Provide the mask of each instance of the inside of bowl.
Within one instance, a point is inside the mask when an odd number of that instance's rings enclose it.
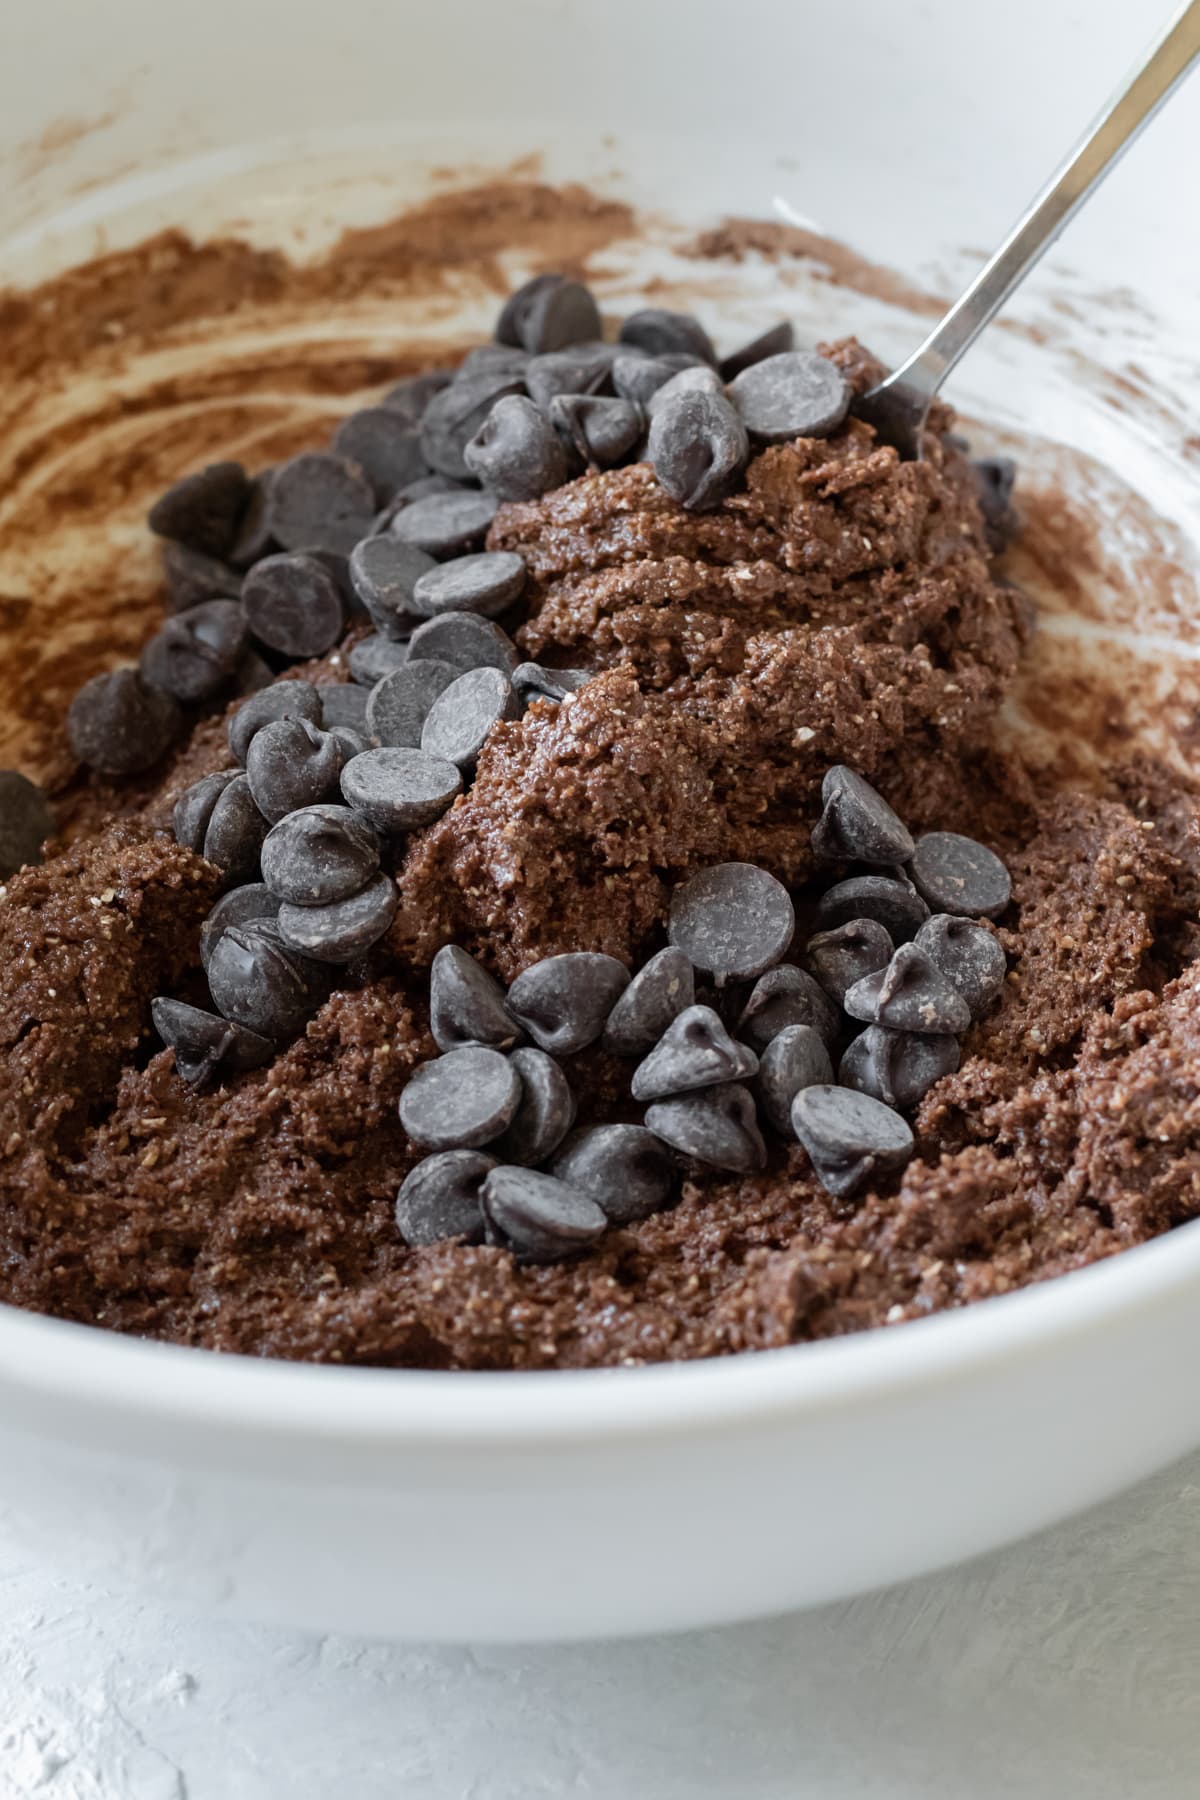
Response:
[[[645,297],[702,312],[725,349],[785,314],[803,344],[854,334],[889,361],[910,349],[977,264],[977,252],[944,250],[920,269],[892,266],[819,231],[801,209],[806,172],[779,166],[703,195],[681,169],[682,140],[636,131],[606,143],[578,128],[532,155],[516,121],[447,128],[444,144],[410,131],[341,127],[290,145],[277,137],[112,167],[130,123],[123,113],[46,131],[5,199],[6,355],[0,370],[0,631],[4,644],[0,756],[51,782],[64,774],[57,722],[69,694],[96,669],[133,657],[151,628],[158,569],[141,521],[153,497],[181,472],[215,456],[235,455],[254,468],[327,438],[336,418],[402,373],[488,335],[502,292],[532,270],[563,265],[584,272],[611,314]],[[1174,317],[1174,292],[1145,293],[1057,263],[984,335],[951,387],[974,447],[1016,456],[1024,531],[1006,571],[1036,600],[1041,633],[1005,715],[1029,758],[1079,774],[1134,747],[1189,762],[1198,706],[1200,525],[1195,500],[1200,363]],[[735,192],[758,203],[757,219],[720,208]],[[647,169],[659,170],[659,204],[646,206]],[[81,181],[78,164],[85,152],[97,172]]]

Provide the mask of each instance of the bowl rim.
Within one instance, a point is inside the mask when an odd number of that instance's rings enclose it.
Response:
[[[875,1405],[882,1399],[959,1384],[1003,1364],[1031,1360],[1188,1294],[1200,1295],[1200,1223],[1197,1219],[1080,1269],[1011,1292],[921,1319],[791,1346],[681,1362],[586,1370],[502,1371],[431,1371],[326,1365],[217,1352],[147,1340],[0,1305],[0,1414],[9,1395],[39,1404],[51,1426],[55,1410],[81,1406],[140,1425],[267,1441],[358,1444],[364,1447],[445,1450],[594,1447],[707,1433],[714,1429],[751,1429]]]

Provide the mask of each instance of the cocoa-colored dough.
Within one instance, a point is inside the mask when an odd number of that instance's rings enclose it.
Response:
[[[531,570],[521,648],[540,660],[601,671],[578,695],[493,729],[472,788],[439,823],[412,838],[397,867],[402,905],[388,938],[275,1063],[203,1095],[184,1086],[150,1028],[149,1000],[162,991],[204,1003],[198,926],[219,890],[217,871],[173,843],[165,828],[179,788],[228,760],[221,719],[200,725],[166,772],[118,787],[77,783],[63,793],[70,848],[10,881],[0,901],[0,1300],[96,1325],[210,1348],[327,1361],[447,1368],[518,1368],[639,1363],[764,1348],[910,1319],[1067,1271],[1169,1229],[1200,1209],[1200,1145],[1194,1116],[1200,1055],[1200,808],[1185,784],[1146,761],[1114,770],[1087,792],[1035,777],[996,744],[996,718],[1033,628],[1027,602],[992,576],[967,464],[938,441],[926,462],[903,464],[854,421],[828,441],[775,447],[753,461],[744,490],[702,518],[682,513],[642,466],[585,478],[538,502],[502,509],[489,541],[521,552]],[[767,1172],[746,1181],[691,1167],[673,1209],[606,1236],[576,1263],[522,1269],[500,1248],[404,1247],[391,1211],[397,1186],[418,1155],[400,1128],[396,1103],[409,1073],[429,1054],[426,967],[441,943],[460,942],[507,979],[545,953],[587,947],[635,961],[659,946],[671,885],[703,864],[732,857],[760,862],[796,889],[803,932],[821,775],[843,761],[870,777],[913,827],[969,830],[1007,857],[1015,896],[998,929],[1011,963],[1003,995],[966,1041],[961,1071],[934,1086],[915,1119],[919,1154],[904,1173],[846,1204],[823,1192],[798,1145],[773,1144]],[[567,1066],[585,1121],[629,1116],[628,1066],[594,1048]],[[831,350],[860,387],[876,369],[856,345]],[[308,672],[320,680],[344,678],[337,653]]]
[[[706,862],[754,860],[796,885],[811,873],[810,835],[822,773],[833,762],[853,765],[921,824],[940,818],[938,796],[913,776],[909,758],[950,766],[987,750],[992,718],[1014,673],[1030,621],[1020,594],[991,580],[970,478],[960,458],[935,444],[928,461],[903,463],[855,421],[827,442],[808,440],[766,451],[752,463],[745,488],[712,514],[687,515],[663,492],[648,465],[582,479],[537,502],[503,509],[490,534],[493,546],[520,551],[531,573],[522,645],[536,658],[606,670],[565,708],[538,705],[521,724],[498,727],[467,798],[416,846],[405,866],[395,944],[425,960],[444,941],[461,942],[509,978],[535,957],[580,947],[629,957],[663,917],[669,885]],[[856,344],[831,347],[860,389],[880,373]]]

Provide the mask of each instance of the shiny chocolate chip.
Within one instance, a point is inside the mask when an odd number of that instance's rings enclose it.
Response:
[[[448,945],[439,950],[432,963],[430,975],[430,1029],[440,1049],[447,1052],[467,1044],[481,1044],[500,1049],[510,1049],[523,1034],[507,1008],[504,988],[479,962],[458,946]]]
[[[421,1065],[410,1078],[399,1099],[399,1118],[412,1141],[432,1150],[475,1148],[497,1139],[514,1120],[522,1097],[521,1077],[510,1059],[496,1050],[478,1045],[456,1049]]]
[[[669,935],[672,944],[683,951],[696,969],[711,976],[719,983],[756,977],[780,960],[789,946],[794,930],[794,909],[786,889],[775,877],[753,864],[736,862],[716,865],[701,871],[674,891],[670,904]]]
[[[551,1163],[551,1172],[598,1203],[610,1223],[631,1224],[665,1208],[675,1188],[675,1169],[670,1151],[654,1133],[637,1124],[618,1123],[591,1127],[571,1133]]]
[[[608,1222],[602,1208],[589,1196],[550,1173],[500,1164],[485,1179],[481,1195],[488,1239],[510,1248],[519,1260],[536,1263],[556,1262],[581,1254],[603,1234]]]
[[[570,952],[545,958],[523,971],[513,982],[508,993],[508,1010],[539,1047],[555,1055],[575,1054],[600,1037],[613,1006],[630,981],[628,969],[616,959],[600,953]]]
[[[842,1086],[817,1085],[801,1088],[792,1105],[792,1124],[820,1182],[831,1193],[842,1198],[851,1195],[874,1177],[892,1174],[907,1164],[915,1150],[912,1132],[900,1114],[873,1097]]]
[[[210,1087],[221,1075],[231,1075],[265,1065],[274,1056],[274,1045],[268,1038],[225,1018],[175,999],[160,997],[152,1001],[151,1015],[154,1026],[165,1045],[174,1050],[176,1071],[185,1082],[198,1089]]]

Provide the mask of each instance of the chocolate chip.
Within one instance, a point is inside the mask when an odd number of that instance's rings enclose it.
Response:
[[[974,1020],[982,1017],[1003,987],[1007,971],[1007,957],[996,936],[984,926],[973,921],[945,914],[935,914],[917,932],[915,942],[964,998]]]
[[[434,1150],[478,1147],[499,1137],[513,1121],[520,1103],[522,1090],[520,1076],[509,1058],[492,1048],[471,1045],[451,1051],[418,1067],[399,1096],[399,1120],[413,1142]]]
[[[203,852],[205,859],[223,870],[229,882],[236,885],[253,880],[258,873],[260,855],[267,832],[267,822],[255,803],[246,776],[238,772],[224,787],[212,809],[204,839]]]
[[[0,770],[0,877],[5,879],[23,867],[41,862],[41,844],[55,832],[55,819],[41,789],[15,769]]]
[[[251,883],[231,889],[216,903],[201,926],[199,942],[199,954],[202,967],[207,971],[212,952],[224,931],[233,926],[246,924],[256,920],[275,920],[281,903],[263,883]]]
[[[147,684],[135,668],[123,668],[93,677],[74,696],[67,715],[67,734],[72,752],[82,762],[104,774],[125,775],[141,772],[160,760],[178,736],[184,722],[178,704],[167,694]]]
[[[1017,465],[1014,459],[1006,456],[991,456],[972,459],[971,468],[981,485],[1005,507],[1011,498],[1017,473]],[[966,448],[966,440],[956,440],[956,447]]]
[[[369,694],[367,705],[368,732],[380,745],[413,748],[420,747],[422,729],[431,708],[442,692],[458,678],[455,669],[449,663],[420,658],[409,660],[378,683]]]
[[[298,659],[321,656],[336,643],[344,628],[345,606],[337,581],[326,566],[311,554],[293,553],[265,557],[248,572],[243,585],[242,603],[251,631],[260,642],[285,656]]]
[[[338,589],[347,619],[366,619],[366,612],[355,590],[350,576],[348,555],[317,547],[306,547],[294,554],[307,556],[320,563],[332,577]]]
[[[241,463],[222,461],[211,464],[176,483],[154,503],[148,516],[149,527],[156,535],[176,540],[192,549],[214,557],[225,557],[233,545],[242,511],[249,495],[249,481]]]
[[[612,379],[618,396],[644,411],[655,393],[678,372],[674,364],[660,358],[627,356],[618,358],[613,364]]]
[[[314,906],[347,899],[362,890],[379,868],[379,842],[372,824],[351,807],[322,803],[297,810],[272,827],[262,847],[262,880],[282,901],[301,906]],[[361,756],[346,767],[345,776],[366,760]]]
[[[508,1009],[539,1047],[555,1055],[569,1055],[583,1049],[601,1035],[610,1012],[629,982],[629,972],[617,959],[600,953],[569,952],[542,959],[519,974],[508,991]]]
[[[268,1039],[245,1027],[181,1001],[159,996],[151,1002],[151,1016],[154,1027],[165,1044],[175,1051],[175,1068],[184,1081],[198,1089],[209,1087],[221,1072],[233,1074],[265,1065],[274,1056],[274,1046]]]
[[[321,704],[321,727],[328,731],[340,727],[348,727],[365,738],[367,734],[367,706],[369,695],[363,687],[347,682],[332,682],[320,685],[317,689]]]
[[[558,273],[543,273],[529,279],[506,299],[495,326],[494,337],[499,345],[523,348],[523,330],[531,307],[540,293],[563,283],[568,278]]]
[[[929,915],[929,909],[915,890],[905,881],[877,875],[850,877],[828,889],[818,902],[815,912],[815,923],[822,930],[829,930],[854,920],[866,918],[882,925],[896,945],[912,938]]]
[[[266,469],[250,479],[246,501],[240,517],[236,534],[227,554],[228,561],[237,570],[244,571],[263,557],[280,548],[271,531],[269,512],[271,486],[275,473],[274,469]]]
[[[794,344],[794,330],[790,321],[783,321],[764,332],[722,360],[720,366],[720,373],[725,383],[730,383],[745,370],[775,355],[793,350]]]
[[[340,746],[330,734],[305,720],[284,719],[270,723],[257,732],[248,749],[246,769],[250,791],[260,812],[274,825],[288,814],[336,796],[343,760]]]
[[[230,720],[227,734],[230,749],[238,762],[245,764],[250,744],[256,732],[271,722],[281,719],[299,719],[319,724],[322,701],[313,683],[298,679],[277,682],[244,702]]]
[[[366,734],[346,725],[334,725],[329,728],[330,734],[337,742],[341,749],[343,766],[356,757],[366,752],[372,747]]]
[[[350,580],[378,631],[397,641],[409,637],[421,615],[413,600],[418,579],[438,565],[427,552],[393,535],[372,535],[356,545],[349,559]]]
[[[493,494],[503,501],[526,501],[535,499],[567,480],[566,452],[552,424],[529,398],[514,394],[497,402],[463,451],[466,464]]]
[[[873,1024],[851,1042],[841,1060],[838,1077],[842,1085],[869,1095],[892,1107],[905,1108],[915,1106],[938,1079],[959,1069],[960,1049],[957,1037],[897,1031]]]
[[[294,1036],[327,999],[332,989],[332,973],[321,965],[286,948],[275,920],[262,919],[225,928],[212,950],[207,970],[213,1002],[224,1016],[277,1043]]]
[[[865,976],[886,967],[894,951],[892,939],[884,927],[875,920],[859,918],[810,938],[805,950],[804,965],[840,1008],[848,989]]]
[[[422,750],[403,747],[372,749],[354,758],[343,770],[341,785],[344,798],[382,833],[398,834],[431,823],[445,812],[462,790],[462,777],[454,764]]]
[[[375,498],[382,505],[405,484],[428,474],[417,430],[408,425],[396,409],[379,406],[354,412],[341,422],[332,439],[333,452],[361,468],[374,490]]]
[[[706,363],[716,365],[717,359],[712,341],[698,320],[688,314],[649,307],[629,315],[622,324],[619,334],[620,342],[634,345],[655,357],[677,352],[699,357]]]
[[[294,554],[309,556],[321,564],[333,578],[341,596],[347,618],[366,619],[366,611],[354,588],[350,573],[348,556],[328,549],[306,546]]]
[[[789,946],[794,930],[794,910],[786,888],[766,871],[748,863],[730,862],[704,869],[673,892],[670,908],[669,937],[672,944],[683,950],[697,970],[713,976],[719,987],[727,981],[754,978],[780,960]]]
[[[971,463],[981,512],[984,519],[988,546],[993,555],[998,555],[1006,548],[1016,534],[1019,522],[1012,504],[1012,495],[1018,467],[1011,458],[1000,456],[976,459]]]
[[[838,764],[827,770],[822,783],[823,812],[810,837],[815,855],[826,861],[851,860],[880,864],[904,863],[913,853],[913,838],[895,812],[870,784],[850,768]]]
[[[875,1175],[886,1175],[901,1169],[913,1156],[913,1134],[902,1117],[877,1099],[841,1086],[817,1085],[799,1090],[792,1107],[792,1125],[820,1181],[827,1191],[837,1196],[848,1196]]]
[[[456,677],[433,703],[422,727],[421,746],[423,751],[445,759],[464,771],[473,768],[493,726],[502,721],[515,719],[519,713],[519,704],[508,676],[495,668],[481,667]]]
[[[511,677],[513,689],[522,705],[526,705],[536,697],[559,702],[586,684],[595,672],[585,669],[554,669],[530,662],[518,665]]]
[[[700,363],[672,373],[669,379],[653,392],[646,405],[646,412],[650,422],[666,406],[681,396],[691,393],[715,394],[724,398],[724,389],[719,375],[710,365]]]
[[[758,1059],[755,1053],[732,1039],[716,1012],[704,1005],[691,1005],[675,1018],[658,1042],[632,1073],[631,1092],[635,1100],[646,1101],[748,1078],[758,1071]]]
[[[277,923],[286,945],[322,963],[347,964],[362,955],[386,933],[396,913],[398,900],[395,882],[390,875],[380,872],[360,891],[343,900],[318,906],[281,904]]]
[[[596,1202],[610,1222],[619,1225],[640,1221],[665,1208],[671,1197],[674,1184],[674,1165],[669,1151],[652,1132],[636,1124],[610,1124],[583,1129],[569,1136],[551,1164],[552,1173]]]
[[[610,378],[612,363],[604,347],[582,344],[570,349],[531,358],[524,371],[525,387],[532,401],[544,411],[548,411],[556,397],[593,395],[598,393]]]
[[[244,655],[237,669],[232,688],[233,698],[246,698],[273,684],[276,678],[274,671],[257,651],[250,649]]]
[[[575,350],[585,352],[605,361],[611,372],[618,360],[649,360],[648,353],[633,345],[597,338],[584,341],[575,346]]]
[[[789,351],[760,360],[735,378],[729,389],[730,399],[752,437],[761,444],[781,444],[800,437],[825,437],[842,425],[849,407],[852,389],[839,369],[829,360],[813,353]]]
[[[510,676],[519,664],[520,658],[510,638],[497,624],[473,614],[447,613],[427,621],[414,631],[409,647],[410,658],[444,661],[461,673],[483,667],[496,668]]]
[[[484,1228],[480,1197],[483,1181],[495,1165],[495,1159],[478,1151],[452,1150],[425,1157],[410,1172],[399,1189],[395,1209],[396,1224],[405,1242],[413,1248],[426,1246],[452,1238],[462,1238],[471,1243],[482,1241]]]
[[[648,1108],[644,1120],[648,1129],[675,1149],[701,1163],[731,1173],[749,1174],[765,1167],[766,1149],[759,1128],[753,1099],[746,1087],[733,1083],[658,1102]]]
[[[233,679],[245,652],[248,640],[246,619],[237,600],[220,599],[203,602],[167,620],[145,646],[139,663],[146,682],[186,704],[197,704],[214,696]]]
[[[740,419],[723,395],[687,392],[661,407],[652,419],[646,453],[661,487],[688,511],[708,511],[720,503],[738,484],[750,455],[747,436]]]
[[[409,644],[387,638],[379,633],[372,633],[352,646],[348,653],[347,662],[353,681],[372,689],[384,678],[406,663],[409,656]]]
[[[765,1118],[781,1135],[791,1136],[791,1108],[796,1094],[804,1087],[833,1082],[833,1072],[829,1051],[821,1037],[810,1025],[789,1025],[776,1034],[763,1052],[754,1088],[755,1095]]]
[[[578,282],[561,277],[554,281],[547,281],[526,296],[519,308],[519,327],[522,346],[535,358],[601,337],[602,323],[594,297],[588,289]]]
[[[757,981],[738,1020],[737,1028],[741,1036],[761,1054],[778,1033],[788,1027],[802,1024],[812,1027],[830,1048],[834,1046],[840,1033],[841,1021],[839,1012],[825,991],[807,971],[788,964],[772,968]]]
[[[430,1030],[440,1050],[447,1051],[476,1043],[499,1049],[510,1049],[523,1034],[508,1011],[502,986],[472,957],[458,946],[448,945],[438,951],[430,968]]]
[[[609,1014],[601,1040],[603,1047],[613,1053],[626,1056],[642,1056],[653,1048],[676,1019],[694,1003],[694,974],[691,963],[683,951],[670,946],[655,954],[632,979]]]
[[[454,371],[449,369],[437,369],[406,378],[391,386],[379,404],[396,413],[410,426],[418,426],[429,403],[435,395],[445,389],[453,379]]]
[[[503,373],[518,376],[523,382],[526,370],[531,360],[530,352],[518,346],[508,346],[492,342],[476,346],[468,351],[455,374],[455,381],[479,373]]]
[[[886,969],[866,976],[846,991],[844,1007],[850,1017],[898,1030],[939,1035],[961,1033],[970,1027],[970,1011],[964,999],[915,942],[899,946]]]
[[[422,453],[426,461],[435,471],[459,480],[472,474],[463,453],[499,400],[524,392],[522,375],[513,371],[479,369],[462,374],[448,387],[431,400],[422,422],[420,439]],[[402,519],[414,509],[408,507],[398,518]]]
[[[377,516],[374,527],[376,535],[391,529],[400,513],[415,502],[434,496],[474,491],[474,483],[468,484],[440,474],[431,474],[402,486]]]
[[[529,1169],[500,1165],[491,1171],[483,1184],[482,1203],[488,1240],[509,1246],[518,1260],[537,1263],[555,1262],[581,1253],[601,1236],[608,1222],[596,1201],[552,1175]]]
[[[632,452],[641,440],[645,422],[641,407],[629,400],[616,397],[577,395],[562,395],[550,402],[548,417],[562,439],[584,464],[597,469],[610,469]]]
[[[173,613],[181,613],[208,600],[236,598],[240,593],[241,575],[227,563],[174,541],[166,541],[163,546],[162,565],[167,586],[169,610]]]
[[[174,836],[178,844],[198,854],[202,854],[206,833],[217,801],[224,790],[236,777],[237,770],[217,772],[201,778],[182,792],[174,805],[172,819]]]
[[[494,617],[506,611],[522,593],[526,579],[526,566],[522,557],[514,552],[484,552],[463,556],[434,566],[418,579],[413,595],[415,610],[425,616],[434,616],[450,611],[475,613],[485,617]]]
[[[438,560],[458,557],[481,546],[498,509],[498,498],[493,494],[461,489],[455,492],[431,495],[406,507],[392,523],[392,535]]]
[[[1011,881],[1005,865],[991,850],[971,838],[952,832],[925,833],[917,842],[908,867],[917,890],[935,911],[960,916],[999,917],[1011,901]]]
[[[267,508],[267,521],[273,536],[286,550],[299,551],[314,546],[348,556],[356,543],[369,534],[376,509],[375,491],[360,467],[344,458],[323,452],[304,452],[279,466],[272,477]]]
[[[523,1047],[513,1051],[509,1060],[520,1076],[522,1091],[521,1101],[512,1123],[496,1144],[496,1152],[503,1162],[525,1166],[535,1166],[546,1160],[558,1147],[573,1123],[576,1110],[575,1097],[558,1063],[539,1048]]]

